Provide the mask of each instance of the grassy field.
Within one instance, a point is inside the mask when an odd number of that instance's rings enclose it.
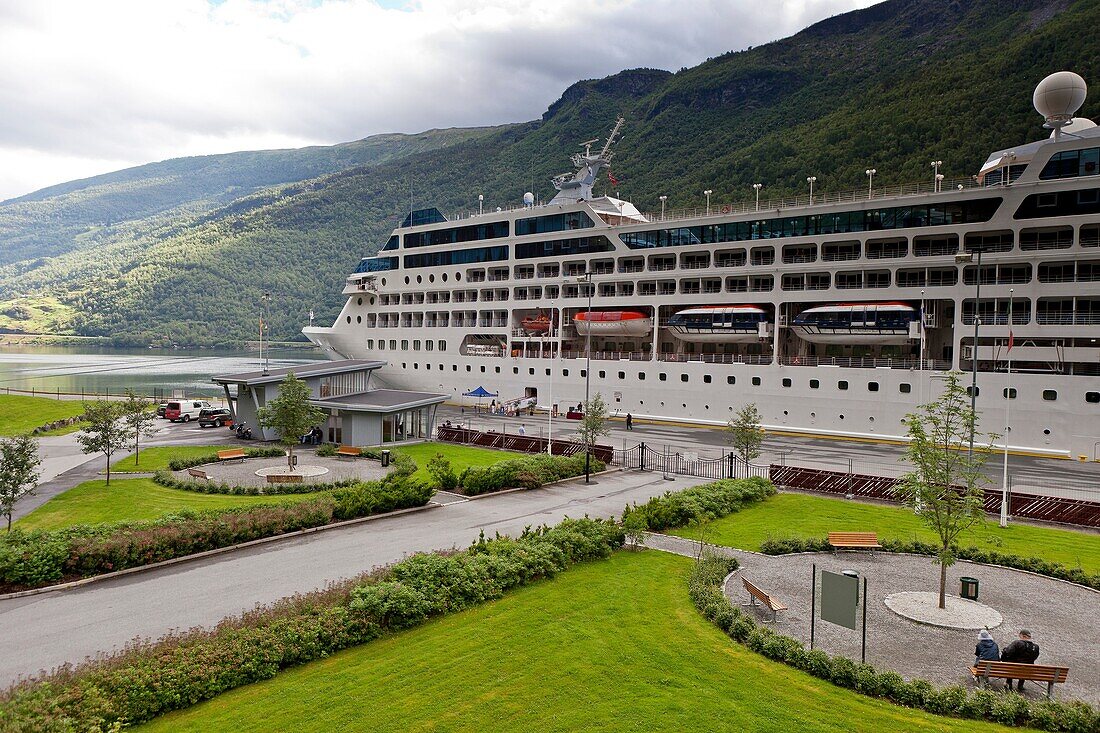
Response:
[[[758,550],[762,541],[770,537],[823,537],[830,531],[875,531],[882,538],[934,540],[934,536],[912,512],[904,508],[861,503],[840,499],[789,493],[782,493],[764,502],[708,524],[705,530],[707,540],[712,543],[749,550]],[[1007,528],[1001,530],[995,519],[966,532],[959,544],[1025,556],[1037,556],[1091,572],[1100,571],[1100,534],[1011,523]],[[698,537],[698,529],[682,528],[670,533],[685,537]]]
[[[465,468],[471,466],[487,466],[512,458],[519,457],[523,455],[510,452],[444,443],[432,442],[399,447],[398,451],[412,457],[418,465],[417,477],[429,478],[426,469],[426,465],[431,458],[440,453],[449,459],[456,474],[460,475]]]
[[[617,553],[612,560],[579,566],[551,581],[524,588],[501,600],[279,674],[276,678],[232,691],[190,709],[167,715],[139,728],[143,731],[322,731],[349,730],[396,731],[661,731],[1001,731],[999,726],[930,716],[845,691],[752,653],[729,640],[695,611],[686,593],[687,559],[649,551]]]
[[[170,461],[177,459],[184,459],[213,454],[220,450],[241,447],[237,445],[212,445],[208,446],[159,446],[140,449],[140,463],[135,464],[134,457],[129,456],[112,463],[112,471],[133,472],[153,472],[159,470],[166,470]]]
[[[109,488],[103,480],[87,481],[53,498],[17,522],[16,526],[23,529],[55,529],[76,524],[147,520],[185,509],[201,510],[276,503],[292,503],[306,500],[317,495],[236,496],[198,493],[167,488],[145,478],[112,479]]]
[[[82,403],[78,400],[60,400],[48,398],[17,395],[0,395],[0,435],[9,436],[27,433],[39,426],[61,419],[76,416],[83,412]]]

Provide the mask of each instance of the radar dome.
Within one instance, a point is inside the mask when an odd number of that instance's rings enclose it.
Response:
[[[1083,78],[1074,72],[1062,71],[1049,75],[1038,84],[1033,94],[1033,106],[1048,121],[1063,122],[1072,118],[1074,114],[1083,105],[1087,92],[1087,86]]]
[[[530,192],[526,192],[523,196],[523,201],[526,206],[532,206],[534,203],[534,195]]]
[[[1079,117],[1074,117],[1068,124],[1061,128],[1061,132],[1073,134],[1078,133],[1084,130],[1096,127],[1096,123],[1087,118]],[[1055,138],[1055,133],[1052,132],[1050,137]]]

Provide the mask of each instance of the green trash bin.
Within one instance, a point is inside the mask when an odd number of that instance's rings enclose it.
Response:
[[[960,578],[960,597],[970,600],[977,601],[979,592],[979,580],[972,577],[964,576]]]

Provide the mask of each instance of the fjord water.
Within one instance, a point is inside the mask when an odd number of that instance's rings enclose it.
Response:
[[[134,349],[85,346],[2,345],[0,349],[0,394],[11,391],[77,395],[108,392],[118,394],[129,388],[141,394],[161,397],[178,396],[221,396],[221,389],[211,382],[211,376],[259,369],[261,365],[257,351],[218,349],[187,350],[181,349]],[[287,367],[324,359],[319,351],[311,349],[273,349],[265,353],[271,368]]]

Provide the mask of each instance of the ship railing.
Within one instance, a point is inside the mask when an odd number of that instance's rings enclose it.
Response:
[[[692,207],[665,211],[664,217],[659,213],[644,212],[648,221],[655,222],[725,216],[758,212],[766,216],[777,210],[815,206],[823,206],[841,203],[859,203],[919,196],[933,196],[957,193],[959,185],[966,189],[985,188],[969,177],[941,181],[937,191],[932,181],[876,187],[869,193],[867,188],[856,189],[837,192],[815,191],[812,199],[808,194],[789,197],[762,199],[758,208],[754,199],[738,202],[712,203],[710,207]]]
[[[694,362],[728,364],[738,363],[758,365],[767,365],[773,363],[772,355],[712,354],[678,354],[664,353],[657,356],[658,361],[678,363]]]
[[[1038,313],[1036,317],[1036,322],[1040,325],[1093,325],[1100,324],[1100,313]],[[982,317],[982,323],[987,324],[986,319]]]
[[[882,368],[905,369],[918,369],[922,367],[926,370],[944,371],[950,368],[950,362],[944,360],[924,359],[922,364],[919,358],[848,357],[830,357],[794,356],[780,358],[779,363],[785,366],[805,366],[812,367],[827,366],[851,368]]]
[[[1001,313],[997,314],[978,314],[982,326],[997,325],[1009,325],[1008,313]],[[1011,321],[1012,325],[1028,325],[1030,321],[1030,313],[1025,311],[1013,313]],[[974,313],[965,313],[962,317],[962,323],[966,325],[974,325]],[[1053,314],[1057,317],[1069,314]],[[1045,323],[1041,320],[1038,320],[1039,323]],[[1041,319],[1042,315],[1038,316]]]
[[[650,356],[648,352],[603,351],[593,351],[590,358],[593,360],[612,361],[650,361]],[[562,351],[560,355],[562,359],[585,359],[589,357],[586,351],[580,350],[578,351]]]

